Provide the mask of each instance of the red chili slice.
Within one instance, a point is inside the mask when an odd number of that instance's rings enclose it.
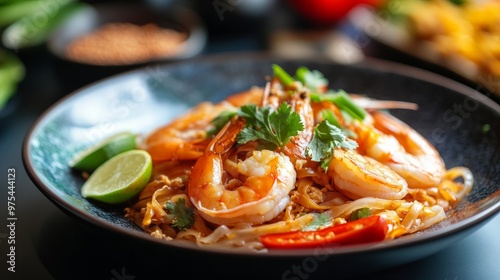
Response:
[[[325,246],[332,247],[373,242],[379,242],[385,239],[388,229],[387,221],[382,216],[371,216],[342,224],[329,227],[316,231],[299,231],[261,235],[260,239],[263,245],[268,248],[279,249],[289,249],[304,248],[323,247]]]

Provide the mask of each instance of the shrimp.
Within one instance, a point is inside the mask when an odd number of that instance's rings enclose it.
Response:
[[[366,97],[362,95],[350,93],[349,96],[353,100],[355,104],[363,108],[363,109],[371,111],[371,110],[390,109],[396,109],[417,110],[419,106],[415,103],[403,101],[387,100],[380,100]]]
[[[253,104],[258,105],[262,103],[263,93],[263,89],[260,87],[255,87],[257,86],[253,87],[248,90],[235,94],[228,96],[225,100],[232,104],[232,105],[236,107],[240,107],[244,105]]]
[[[446,171],[445,165],[443,160],[433,145],[421,135],[402,121],[388,114],[381,111],[375,111],[371,114],[373,122],[371,126],[359,123],[354,124],[353,129],[358,135],[357,141],[360,147],[361,152],[388,166],[406,180],[410,188],[427,188],[435,186],[441,181]]]
[[[290,141],[284,146],[283,153],[289,157],[295,165],[297,170],[301,169],[303,164],[307,161],[306,154],[307,147],[313,136],[313,133],[315,122],[308,89],[297,83],[287,87],[291,90],[285,90],[277,79],[274,79],[271,83],[267,83],[264,92],[264,96],[262,100],[262,106],[269,106],[275,110],[284,102],[290,105],[293,112],[296,112],[300,116],[304,129],[298,133],[298,135],[291,137]]]
[[[330,163],[327,173],[332,180],[339,191],[348,197],[355,200],[364,197],[372,197],[384,199],[402,199],[408,192],[408,186],[405,180],[387,166],[371,158],[362,155],[353,150],[348,150],[336,149],[334,152],[334,157]]]
[[[261,224],[274,218],[283,211],[290,200],[289,193],[294,187],[296,178],[295,170],[289,158],[281,153],[268,150],[254,151],[251,156],[237,163],[237,174],[232,176],[224,170],[224,159],[229,153],[238,133],[245,124],[240,118],[229,122],[225,126],[209,144],[204,154],[196,162],[192,170],[188,185],[188,195],[202,217],[215,224],[234,225],[240,223]]]
[[[233,106],[227,102],[222,102],[215,104],[208,102],[203,102],[192,109],[187,113],[171,122],[167,125],[155,131],[145,139],[145,150],[149,152],[155,161],[176,160],[194,160],[202,156],[206,147],[210,141],[207,137],[207,131],[210,127],[210,122],[224,111],[229,110],[235,110]]]

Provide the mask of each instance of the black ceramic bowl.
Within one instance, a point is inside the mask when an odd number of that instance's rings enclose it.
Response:
[[[138,273],[156,278],[163,275],[186,277],[217,275],[217,279],[299,279],[293,268],[314,270],[314,276],[329,276],[328,279],[340,279],[347,270],[350,276],[365,274],[420,259],[437,252],[472,233],[493,217],[500,208],[500,106],[472,89],[440,76],[402,65],[376,60],[368,60],[352,65],[334,64],[325,59],[290,59],[260,54],[233,54],[205,57],[178,63],[157,65],[155,75],[143,68],[122,74],[85,87],[67,96],[49,109],[39,118],[26,136],[23,148],[23,159],[27,172],[40,191],[57,206],[97,234],[122,240]],[[374,246],[363,245],[329,250],[323,248],[261,253],[255,253],[217,248],[200,248],[196,245],[155,239],[124,218],[123,207],[104,206],[85,199],[79,193],[84,180],[72,171],[68,163],[75,153],[118,131],[129,130],[143,135],[166,123],[200,101],[219,101],[230,94],[245,90],[255,85],[264,86],[266,75],[272,75],[272,63],[277,63],[290,72],[303,65],[321,71],[330,82],[330,87],[365,94],[375,98],[401,100],[418,103],[419,111],[394,110],[393,114],[409,124],[432,142],[440,152],[447,166],[468,166],[475,176],[475,185],[469,196],[441,223],[420,233]],[[186,262],[197,268],[190,270],[179,270]],[[465,110],[461,115],[453,111],[458,105]],[[485,124],[491,125],[488,131],[482,130]]]
[[[207,38],[205,24],[198,14],[186,7],[175,5],[156,7],[144,3],[122,2],[95,3],[80,10],[60,24],[52,33],[47,43],[48,51],[56,58],[58,72],[65,82],[72,83],[76,86],[81,86],[105,77],[152,63],[177,61],[193,57],[202,52],[206,44]],[[111,63],[106,62],[97,64],[89,60],[76,59],[67,54],[67,46],[76,39],[89,34],[107,24],[114,24],[117,23],[124,23],[142,26],[150,23],[162,28],[174,30],[186,34],[186,38],[178,52],[173,53],[166,48],[164,55],[129,62]],[[101,50],[104,52],[109,50]]]

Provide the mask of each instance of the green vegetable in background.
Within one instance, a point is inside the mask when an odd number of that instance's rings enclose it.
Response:
[[[81,3],[76,0],[0,0],[0,32],[2,32],[2,45],[7,48],[14,50],[40,45],[46,42],[49,37],[57,26],[70,16],[79,11],[90,6],[89,4]],[[16,91],[18,83],[25,77],[25,68],[21,61],[15,55],[0,48],[0,111]]]
[[[238,143],[244,143],[255,140],[263,140],[263,146],[271,150],[273,150],[279,147],[283,148],[287,144],[291,137],[298,135],[299,131],[303,131],[304,127],[299,114],[291,111],[291,107],[287,103],[282,103],[276,111],[271,111],[271,107],[262,107],[260,108],[254,105],[248,105],[241,107],[238,113],[240,116],[245,118],[247,125],[240,133],[237,139]]]
[[[56,27],[64,20],[78,11],[88,6],[87,4],[80,3],[73,0],[46,0],[42,1],[36,1],[37,11],[25,15],[8,26],[3,32],[2,37],[3,44],[10,49],[17,49],[39,45],[45,42]]]

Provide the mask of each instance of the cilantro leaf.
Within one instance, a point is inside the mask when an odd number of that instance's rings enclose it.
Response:
[[[312,161],[321,162],[321,167],[326,171],[330,163],[333,158],[334,149],[339,148],[352,149],[357,148],[357,143],[351,139],[347,138],[347,137],[340,128],[332,124],[328,120],[324,120],[314,128],[314,133],[313,138],[309,144],[306,151],[308,156],[311,156]]]
[[[260,140],[266,148],[273,150],[279,147],[282,148],[287,144],[291,137],[298,135],[298,132],[304,129],[304,125],[303,125],[299,114],[291,111],[291,107],[287,103],[282,103],[276,111],[272,111],[270,107],[258,107],[255,105],[246,105],[241,107],[238,114],[246,120],[246,127],[241,130],[237,137],[237,142],[241,144],[251,141]]]
[[[275,131],[278,138],[283,143],[281,147],[285,145],[289,141],[291,137],[298,135],[298,132],[303,130],[304,126],[302,123],[301,118],[299,114],[290,110],[292,110],[291,106],[287,105],[286,103],[282,103],[276,112],[270,115],[270,119]]]
[[[165,208],[169,214],[174,215],[172,226],[180,230],[185,230],[189,228],[194,224],[195,220],[194,213],[194,209],[186,206],[184,198],[180,198],[175,202],[169,201],[165,204]]]
[[[328,81],[321,72],[320,72],[316,70],[310,70],[306,67],[301,67],[297,69],[296,74],[297,79],[304,85],[314,92],[319,92],[322,88],[326,88],[328,85]]]
[[[324,227],[332,225],[332,222],[329,215],[325,213],[322,213],[318,215],[315,215],[315,218],[302,229],[304,231],[314,231],[321,227]]]
[[[207,136],[209,136],[216,135],[222,128],[228,122],[237,114],[235,111],[224,111],[214,119],[210,122],[213,126],[213,128],[209,129],[207,132]]]

